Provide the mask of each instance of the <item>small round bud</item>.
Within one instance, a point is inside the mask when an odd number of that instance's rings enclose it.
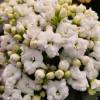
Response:
[[[20,34],[22,34],[26,31],[25,30],[24,26],[20,23],[18,23],[16,27],[17,28],[17,32]]]
[[[0,93],[1,95],[4,91],[4,88],[6,88],[2,85],[0,85]]]
[[[94,42],[90,40],[89,43],[88,48],[91,49],[94,47]]]
[[[10,56],[10,60],[15,61],[19,61],[20,60],[20,56],[17,54],[13,54]]]
[[[14,17],[15,16],[11,13],[8,13],[8,17],[9,19],[13,19]]]
[[[12,18],[14,19],[10,19],[9,22],[11,25],[15,25],[16,23],[16,19]]]
[[[47,78],[48,79],[54,79],[55,77],[55,76],[54,72],[49,72],[49,74],[48,72],[46,76]]]
[[[16,65],[17,68],[22,68],[22,63],[21,62],[17,62]]]
[[[37,79],[43,79],[45,76],[45,71],[42,69],[37,69],[35,73],[36,80]]]
[[[30,40],[26,40],[26,39],[22,42],[26,45],[29,46],[30,44]]]
[[[85,56],[81,57],[81,60],[84,65],[85,65],[89,62],[90,58],[88,56]]]
[[[73,66],[78,67],[82,66],[81,65],[81,63],[79,59],[74,59],[73,62]]]
[[[41,97],[37,95],[34,95],[32,98],[32,100],[41,100]]]
[[[71,76],[71,72],[69,71],[65,71],[65,76],[64,74],[65,78],[69,78]]]
[[[88,91],[89,95],[95,95],[96,93],[96,91],[94,89],[88,88]]]
[[[80,20],[79,19],[74,17],[74,20],[73,18],[72,23],[79,26],[80,24]]]
[[[14,53],[11,51],[9,51],[7,52],[8,56],[12,55]]]
[[[32,39],[31,38],[30,45],[32,48],[36,48],[37,46],[37,41]]]
[[[18,34],[14,35],[14,37],[17,41],[21,41],[22,40],[22,36]]]
[[[45,95],[46,95],[44,91],[41,91],[40,94],[41,97],[45,97]]]
[[[62,70],[58,69],[55,73],[56,78],[60,79],[63,78],[64,74],[64,72]]]
[[[14,36],[16,33],[16,28],[17,27],[13,26],[11,28],[11,32]]]

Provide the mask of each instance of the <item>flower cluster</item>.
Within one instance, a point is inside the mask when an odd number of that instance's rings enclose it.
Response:
[[[3,26],[4,34],[0,36],[0,65],[4,66],[4,70],[2,74],[1,78],[4,82],[4,87],[0,85],[0,92],[2,88],[3,93],[1,95],[4,100],[59,100],[63,100],[67,98],[69,94],[69,86],[78,91],[87,91],[92,96],[96,91],[100,91],[100,81],[98,78],[100,71],[100,22],[98,21],[98,17],[97,13],[90,8],[88,10],[83,4],[77,5],[72,3],[72,0],[4,0],[6,1],[0,4],[0,22]]]

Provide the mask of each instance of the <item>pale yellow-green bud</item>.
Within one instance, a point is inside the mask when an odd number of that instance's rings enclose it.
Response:
[[[80,20],[79,19],[74,17],[74,20],[73,18],[72,23],[79,26],[80,24]]]
[[[63,7],[60,11],[59,17],[60,16],[62,18],[68,17],[67,16],[67,10],[64,8]]]
[[[26,45],[29,46],[30,44],[30,40],[26,40],[26,39],[22,42]]]
[[[74,59],[72,63],[73,63],[73,66],[78,67],[82,66],[81,65],[81,63],[79,59]]]
[[[16,44],[13,46],[13,52],[17,53],[18,54],[22,53],[21,52],[20,46]]]
[[[16,54],[12,54],[10,57],[11,60],[14,61],[19,61],[20,60],[20,56],[19,55],[15,53]]]
[[[9,22],[11,25],[15,25],[16,23],[16,19],[12,18],[14,19],[10,19]]]
[[[92,49],[94,47],[94,43],[91,39],[89,42],[88,48]]]
[[[19,34],[23,34],[25,31],[25,29],[23,25],[21,24],[19,24],[15,27],[17,28],[17,31]]]
[[[37,79],[43,79],[45,76],[45,71],[42,69],[37,69],[35,73],[36,80]]]
[[[37,46],[37,40],[31,39],[30,44],[30,45],[32,48],[36,48]]]
[[[17,62],[16,65],[17,68],[22,68],[22,63],[21,62]]]
[[[14,17],[13,13],[8,13],[8,17],[9,19],[13,19]]]
[[[7,52],[8,56],[9,56],[13,54],[13,51],[9,51]]]
[[[96,91],[94,89],[88,88],[88,91],[89,95],[95,95],[96,93]]]
[[[41,97],[37,95],[34,95],[32,98],[32,100],[41,100]]]
[[[4,92],[4,88],[6,88],[2,85],[0,85],[0,94]]]
[[[72,12],[76,12],[76,10],[77,6],[75,5],[70,5],[69,7],[68,5],[68,10]]]
[[[54,79],[55,77],[55,76],[54,72],[50,72],[46,74],[47,79]]]
[[[56,78],[60,79],[63,78],[64,74],[64,72],[62,70],[58,69],[55,73]]]
[[[40,94],[41,97],[45,97],[45,95],[46,95],[44,91],[41,91]]]
[[[71,76],[71,72],[69,71],[65,71],[64,77],[67,78],[69,78]]]
[[[14,37],[17,41],[21,41],[22,40],[22,36],[18,34],[14,35]]]
[[[13,26],[11,28],[11,34],[15,35],[16,33],[16,28],[17,27]]]

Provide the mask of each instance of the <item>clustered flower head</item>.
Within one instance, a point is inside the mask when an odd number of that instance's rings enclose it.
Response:
[[[0,22],[3,26],[4,34],[0,36],[0,65],[4,66],[4,70],[2,74],[1,78],[4,82],[4,86],[0,86],[0,91],[3,91],[2,95],[3,100],[59,100],[63,100],[67,98],[70,93],[69,90],[69,86],[78,91],[85,91],[91,95],[95,94],[97,90],[100,91],[100,81],[97,77],[99,76],[100,70],[100,22],[98,21],[98,17],[97,13],[90,8],[88,10],[83,4],[77,5],[72,3],[72,0],[6,0],[0,4]]]

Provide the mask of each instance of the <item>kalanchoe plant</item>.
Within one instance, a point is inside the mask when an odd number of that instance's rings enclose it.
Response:
[[[0,37],[0,66],[4,66],[4,70],[0,78],[0,82],[1,80],[5,83],[3,84],[0,83],[0,99],[7,100],[97,100],[97,96],[100,92],[100,22],[98,21],[98,17],[97,13],[90,8],[88,10],[83,4],[77,5],[72,3],[72,0],[6,0],[0,4],[0,24],[2,24],[4,33]]]

